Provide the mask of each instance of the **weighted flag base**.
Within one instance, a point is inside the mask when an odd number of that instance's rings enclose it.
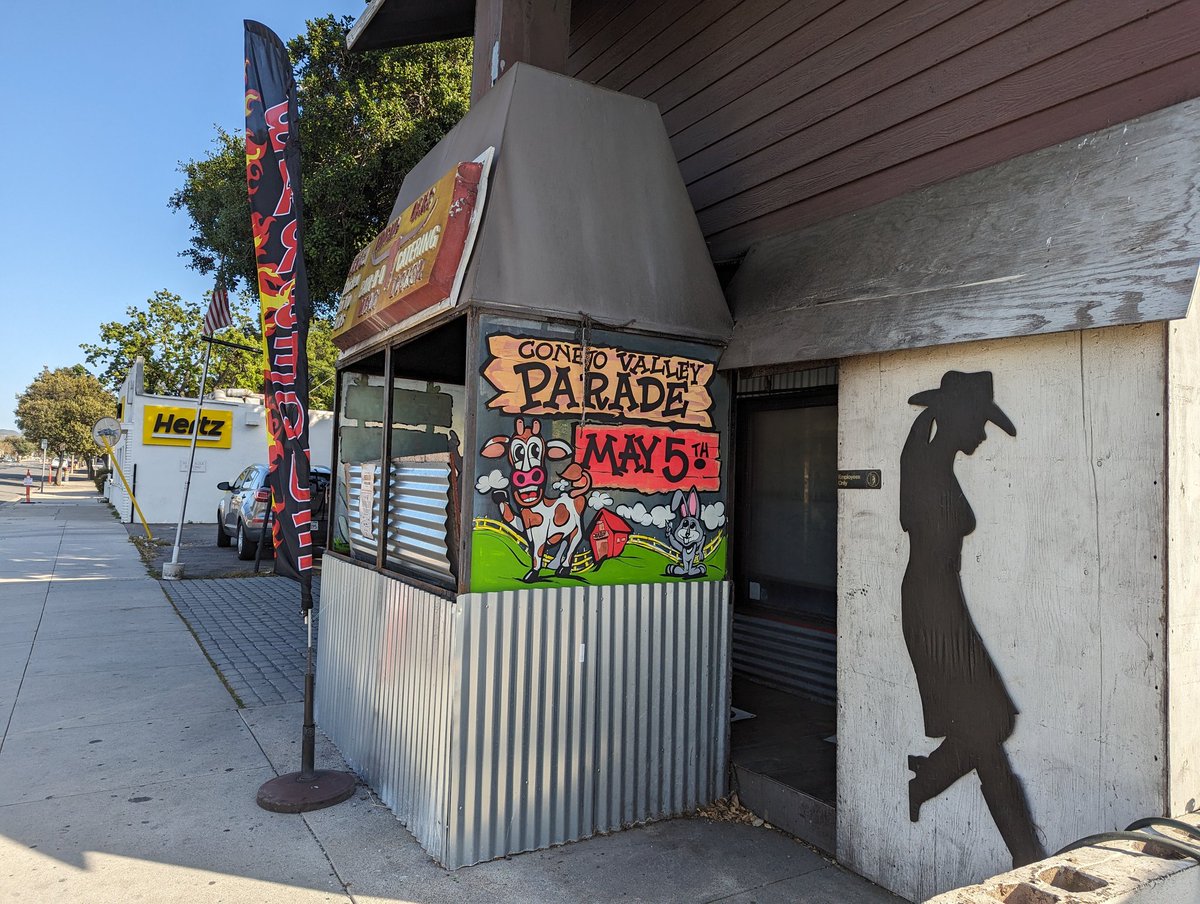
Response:
[[[301,772],[285,774],[265,782],[259,789],[257,795],[257,804],[268,811],[286,813],[300,813],[330,807],[353,797],[357,780],[353,773],[329,770],[317,770],[306,775]]]

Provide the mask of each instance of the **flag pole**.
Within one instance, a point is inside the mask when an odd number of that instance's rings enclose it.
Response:
[[[357,777],[349,771],[315,769],[314,673],[310,455],[308,406],[309,388],[306,341],[311,310],[304,257],[303,204],[299,145],[295,134],[299,115],[293,71],[285,46],[275,33],[258,22],[245,21],[246,124],[246,162],[265,350],[264,385],[268,409],[270,480],[275,517],[273,535],[276,550],[275,573],[300,582],[301,610],[308,636],[301,771],[281,775],[264,783],[258,790],[257,804],[270,811],[295,813],[327,807],[351,798]]]
[[[211,344],[206,342],[202,370],[197,399],[196,410],[192,425],[192,432],[187,470],[180,512],[175,534],[171,560],[162,566],[162,576],[164,580],[178,580],[184,576],[184,566],[178,561],[181,543],[181,537],[193,470],[205,389],[210,362]]]

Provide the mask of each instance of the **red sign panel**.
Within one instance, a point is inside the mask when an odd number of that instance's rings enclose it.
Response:
[[[629,489],[645,493],[669,492],[675,489],[695,488],[699,491],[716,491],[720,489],[719,434],[695,430],[641,425],[613,426],[588,425],[576,428],[574,460],[589,473],[595,487]]]
[[[450,171],[387,226],[371,243],[361,250],[352,263],[334,323],[333,342],[343,350],[450,297],[464,259],[470,252],[467,246],[485,166],[482,162],[463,162]]]

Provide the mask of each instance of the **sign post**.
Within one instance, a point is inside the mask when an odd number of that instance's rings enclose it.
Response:
[[[105,417],[98,420],[92,429],[92,437],[95,443],[105,450],[122,482],[135,510],[142,522],[147,538],[153,540],[148,524],[119,463],[116,459],[112,444],[121,434],[120,424],[115,418]]]
[[[181,542],[182,525],[184,521],[194,463],[196,447],[200,431],[204,393],[210,361],[211,343],[206,343],[195,414],[191,426],[191,438],[188,464],[179,517],[176,530],[171,560],[162,567],[163,580],[177,580],[183,578],[184,566],[178,561]]]
[[[42,439],[40,444],[42,453],[41,468],[41,478],[39,490],[40,493],[44,493],[44,489],[46,480],[46,454],[48,446],[48,439]]]

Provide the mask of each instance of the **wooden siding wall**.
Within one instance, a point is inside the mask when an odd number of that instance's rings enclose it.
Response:
[[[714,259],[734,258],[753,243],[1200,95],[1200,0],[737,0],[574,0],[568,75],[657,102]]]

